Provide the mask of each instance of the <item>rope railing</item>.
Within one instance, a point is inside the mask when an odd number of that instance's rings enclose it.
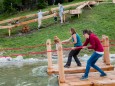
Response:
[[[30,52],[23,54],[12,54],[8,56],[0,56],[3,57],[7,57],[12,56],[10,57],[15,56],[20,56],[18,55],[24,56],[35,55],[42,54],[46,54],[48,52],[57,52],[57,50],[49,50],[51,51],[46,51],[34,52]],[[63,48],[64,51],[68,51],[74,49],[72,48]],[[73,48],[76,49],[83,49],[83,46],[79,47]],[[110,47],[108,46],[102,46],[105,47]],[[115,46],[115,44],[113,45],[111,46]]]
[[[25,46],[18,48],[4,48],[0,49],[0,51],[15,50],[18,50],[30,48],[36,48],[44,46],[46,46],[46,44],[37,44],[39,45],[31,46]],[[110,43],[114,42],[115,40],[109,40]],[[115,44],[110,44],[110,46],[115,46]],[[63,44],[67,44],[67,42],[63,42],[62,44],[65,45]],[[53,45],[55,45],[55,43],[50,44]]]
[[[5,51],[12,50],[10,51],[15,50],[20,50],[30,48],[36,48],[44,46],[47,46],[47,44],[37,44],[39,45],[29,46],[25,46],[18,48],[6,48],[0,49],[0,51]],[[44,50],[46,51],[34,52],[30,52],[23,54],[14,54],[8,55],[11,56],[16,56],[20,55],[25,56],[33,55],[42,54],[46,54],[48,52],[57,52],[57,50],[50,50],[48,51]],[[115,44],[112,44],[110,43],[114,43],[115,40],[109,40],[110,44],[109,45],[105,45],[107,46],[103,45],[103,47],[114,47],[115,45]],[[72,50],[73,48],[63,48],[64,51]],[[73,49],[82,49],[83,47],[82,45],[81,47],[77,47]],[[69,44],[66,42],[61,43],[64,45],[65,44]],[[54,43],[50,44],[51,46],[56,44]],[[4,57],[8,57],[9,56],[4,56]],[[104,41],[102,40],[101,40],[102,42]],[[2,56],[1,55],[1,57],[2,57]]]

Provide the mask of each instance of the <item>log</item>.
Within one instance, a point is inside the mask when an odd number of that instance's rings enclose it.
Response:
[[[73,7],[77,8],[75,7],[82,4],[86,1],[77,3],[64,6],[63,6],[65,11],[65,9],[68,9],[72,7]],[[55,8],[51,8],[52,13],[54,11],[58,11],[60,9],[57,7]]]
[[[37,17],[39,15],[35,14],[29,14],[31,15],[22,16],[14,18],[1,21],[0,20],[0,24],[7,23],[9,22],[18,20],[26,18]],[[49,11],[47,11],[42,14],[45,15],[49,14]]]
[[[65,83],[65,76],[64,71],[63,58],[63,53],[62,44],[60,43],[57,44],[58,52],[57,50],[58,56],[58,63],[59,75],[59,82],[61,83]]]
[[[52,68],[52,52],[48,52],[49,51],[51,51],[51,40],[49,38],[46,43],[47,48],[47,52],[48,64],[48,68],[49,72],[50,72],[50,71]],[[49,74],[50,74],[51,73],[49,73]]]
[[[12,28],[14,26],[12,25],[8,26],[0,26],[0,29]]]
[[[107,35],[106,38],[106,47],[107,45],[106,50],[106,56],[105,54],[106,58],[106,65],[110,65],[110,58],[109,45],[109,39]]]
[[[115,3],[115,0],[113,0],[113,3]]]

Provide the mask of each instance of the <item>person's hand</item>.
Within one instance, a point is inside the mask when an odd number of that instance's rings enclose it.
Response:
[[[88,47],[86,46],[81,47],[84,49],[85,49]]]
[[[69,44],[73,44],[73,42],[69,42]]]
[[[75,50],[76,48],[77,47],[72,47],[72,50]]]

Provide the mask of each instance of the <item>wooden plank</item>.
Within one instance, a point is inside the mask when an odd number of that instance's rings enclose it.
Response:
[[[85,72],[85,67],[78,67],[74,68],[65,68],[64,70],[66,74],[71,73],[81,73]],[[106,66],[104,67],[100,67],[102,70],[107,71],[114,70],[114,67],[112,66]],[[58,72],[58,69],[54,69],[54,66],[51,72],[54,73],[58,74],[59,70]],[[90,71],[93,72],[98,72],[94,69],[92,67]]]
[[[86,2],[81,5],[77,7],[77,9],[81,9],[88,5],[89,1],[87,2]]]
[[[52,69],[52,52],[47,52],[48,64],[48,70]],[[49,39],[46,41],[47,51],[51,51],[51,40]]]
[[[74,10],[70,10],[70,14],[73,14],[71,15],[76,14],[81,14],[82,12],[82,10],[80,9],[76,9]]]
[[[64,7],[64,11],[66,9],[72,8],[70,7],[75,7],[84,3],[86,1],[82,2],[81,2],[68,5],[62,7]],[[52,13],[54,11],[58,11],[60,9],[57,7],[55,8],[51,8]]]
[[[9,26],[0,26],[0,30],[1,29],[11,28],[13,25]]]
[[[20,20],[21,19],[34,17],[38,16],[37,13],[36,14],[32,14],[24,16],[22,16],[14,18],[1,21],[0,20],[0,24],[7,23],[13,21]],[[42,14],[45,15],[49,14],[49,11],[46,11]]]
[[[59,81],[59,86],[65,86],[63,85],[68,86],[115,86],[115,71],[110,71],[105,73],[107,73],[107,76],[105,77],[100,77],[100,74],[97,72],[90,72],[88,80],[83,80],[85,81],[80,80],[80,79],[84,73],[72,74],[65,74],[65,78],[66,82],[64,83],[60,83]]]
[[[115,3],[115,0],[112,0],[113,3]]]
[[[91,1],[87,4],[92,5],[96,5],[98,3],[95,1]]]
[[[104,81],[106,80],[100,80],[102,81],[98,81],[94,83],[94,86],[115,86],[115,80],[110,80]],[[114,75],[114,77],[115,77],[115,76]]]
[[[14,28],[20,26],[24,26],[22,25],[29,24],[34,22],[38,22],[38,18],[30,20],[23,22],[22,22],[18,24],[12,25],[8,27],[8,26],[6,27],[4,27],[4,29],[7,28],[11,27],[9,28]],[[53,13],[52,15],[45,16],[44,15],[43,20],[50,18],[54,17],[53,16]],[[2,27],[2,26],[1,25],[1,27]]]

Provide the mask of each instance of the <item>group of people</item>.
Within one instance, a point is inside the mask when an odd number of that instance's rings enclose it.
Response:
[[[59,10],[59,15],[61,23],[63,23],[63,16],[64,12],[64,8],[60,3],[58,4]],[[44,11],[43,13],[41,10],[39,10],[38,15],[38,28],[39,30],[42,24],[42,20],[43,16]],[[56,11],[53,12],[54,16],[54,21],[57,22],[58,14]]]
[[[71,42],[69,43],[74,44],[74,46],[70,52],[68,56],[68,59],[64,67],[67,68],[69,68],[71,65],[72,57],[73,57],[77,65],[78,66],[82,66],[81,62],[80,61],[77,56],[79,54],[80,50],[85,48],[92,49],[94,50],[93,54],[91,56],[88,60],[86,65],[86,69],[84,74],[81,78],[81,80],[86,80],[88,79],[88,75],[90,70],[90,67],[92,67],[98,71],[100,72],[100,77],[103,77],[108,75],[96,65],[95,64],[99,58],[103,56],[104,52],[103,46],[102,45],[98,37],[90,30],[83,30],[83,36],[84,36],[86,40],[82,46],[82,44],[81,39],[78,33],[76,33],[75,29],[71,28],[70,31],[71,37],[69,39],[62,41],[62,43],[65,42]],[[72,40],[72,42],[69,41]],[[88,45],[89,44],[91,45]]]

